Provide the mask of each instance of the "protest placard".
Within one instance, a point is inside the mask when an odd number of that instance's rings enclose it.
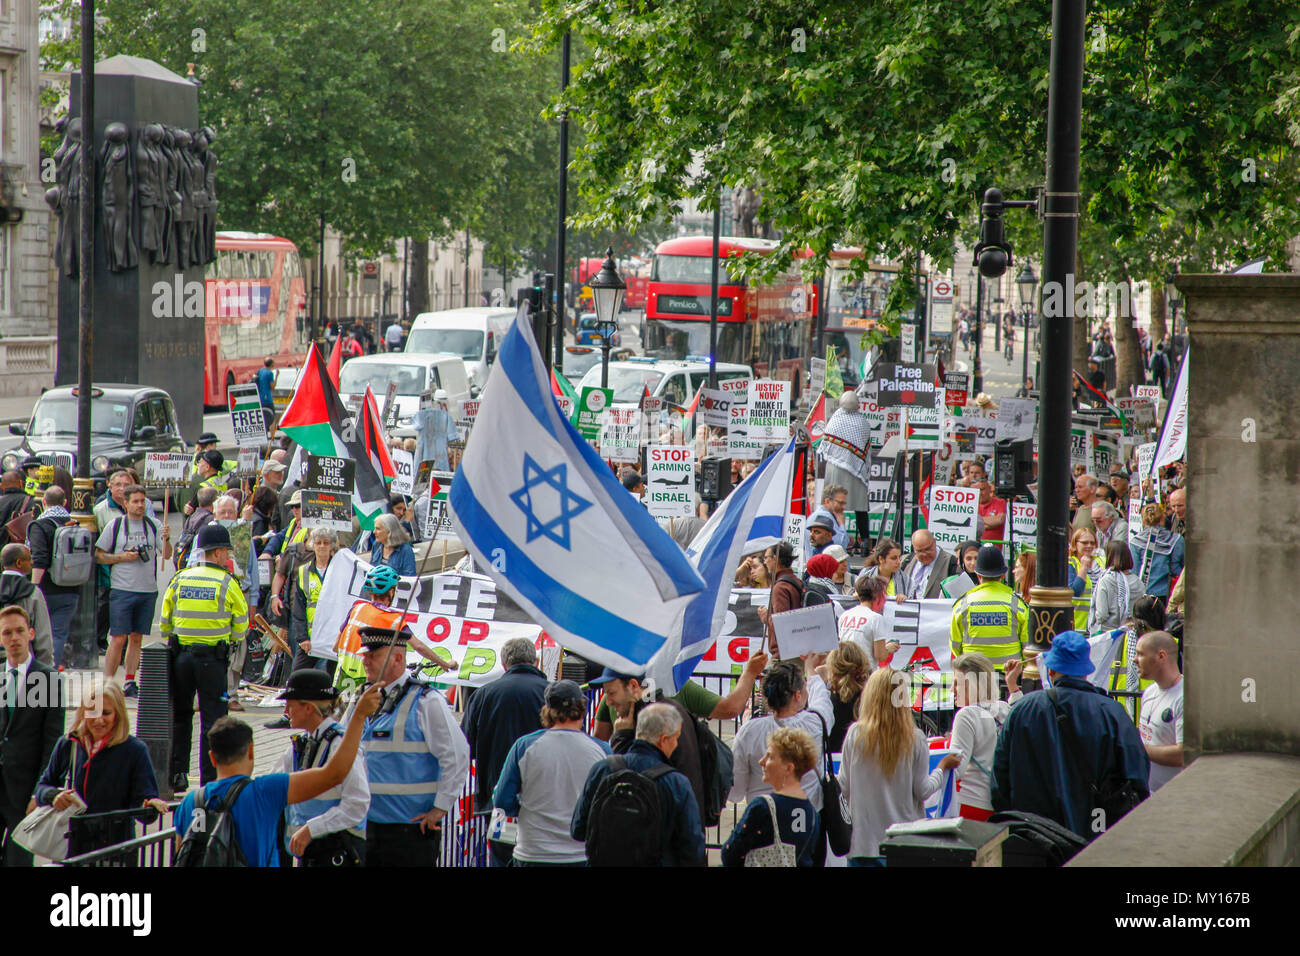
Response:
[[[1120,397],[1115,400],[1116,407],[1127,417],[1133,426],[1140,429],[1154,427],[1156,423],[1156,406],[1154,398],[1141,396],[1132,398]]]
[[[968,397],[969,379],[969,373],[947,371],[944,380],[945,397],[944,404],[950,406],[960,407],[965,405]]]
[[[556,402],[560,409],[562,415],[567,419],[572,421],[575,407],[572,399],[566,396],[554,396]]]
[[[916,324],[904,320],[900,326],[900,356],[905,363],[915,363],[917,359],[916,350]]]
[[[228,386],[228,404],[236,443],[241,447],[265,444],[267,436],[265,422],[256,384],[237,384]]]
[[[423,540],[438,540],[446,515],[447,504],[445,500],[431,500],[425,515],[425,520],[420,533]]]
[[[726,428],[730,425],[730,411],[732,400],[730,395],[721,389],[701,388],[697,413],[697,423],[713,427]]]
[[[1071,468],[1082,465],[1086,469],[1091,466],[1092,437],[1096,430],[1089,427],[1076,424],[1071,426],[1070,441],[1070,462]]]
[[[920,450],[938,450],[942,444],[942,404],[931,407],[905,407],[902,411],[902,430],[900,434],[904,437],[906,447],[909,451]],[[941,397],[937,392],[931,397],[937,399]]]
[[[428,488],[435,464],[434,460],[428,459],[418,463],[416,466],[416,476],[413,494],[421,493]]]
[[[249,447],[239,449],[236,465],[236,476],[241,477],[251,477],[257,475],[259,464],[259,447]]]
[[[1135,387],[1134,393],[1136,397],[1149,398],[1157,403],[1161,398],[1161,389],[1159,385],[1139,385]]]
[[[1037,503],[1009,502],[1012,516],[1012,533],[1015,541],[1023,543],[1037,538]]]
[[[1153,464],[1157,448],[1157,443],[1151,442],[1140,445],[1137,449],[1138,465],[1138,477],[1140,481],[1150,476],[1153,469]]]
[[[809,394],[814,397],[825,389],[827,367],[825,358],[812,357],[810,361]]]
[[[748,395],[748,412],[749,439],[767,443],[779,442],[789,437],[789,400],[791,383],[787,381],[761,379],[752,381]]]
[[[319,491],[303,488],[301,492],[301,523],[305,529],[326,528],[341,532],[352,531],[352,495],[347,492]]]
[[[1092,453],[1091,474],[1098,476],[1100,480],[1105,481],[1109,473],[1110,464],[1118,460],[1118,443],[1117,439],[1103,432],[1094,432],[1092,436]]]
[[[459,403],[459,413],[457,421],[457,425],[463,429],[472,429],[475,423],[478,412],[481,402],[477,399],[463,400]]]
[[[600,436],[601,455],[608,461],[639,462],[641,441],[641,411],[636,405],[616,405],[608,408]]]
[[[305,466],[302,487],[310,490],[341,492],[351,494],[354,485],[356,463],[349,458],[307,455],[305,459]]]
[[[390,449],[389,454],[394,466],[395,476],[389,487],[390,491],[398,494],[413,495],[415,483],[414,453],[400,449]]]
[[[146,453],[144,467],[143,482],[146,487],[183,487],[188,484],[191,459],[189,455],[178,453]]]
[[[693,446],[653,445],[647,448],[645,481],[646,485],[645,502],[650,514],[656,517],[692,517],[695,513],[696,506],[695,483],[695,452]]]
[[[1037,403],[1034,399],[1023,399],[1005,398],[1000,400],[995,423],[995,440],[1019,440],[1033,437],[1036,429]]]
[[[385,393],[383,409],[380,416],[388,429],[396,427],[398,416],[398,407],[397,398],[398,382],[394,380],[389,382]]]
[[[979,493],[977,489],[954,486],[938,486],[930,489],[930,514],[928,527],[938,542],[952,551],[965,540],[975,539],[978,520]]]
[[[771,619],[775,638],[783,659],[793,658],[806,654],[828,652],[838,647],[839,640],[834,609],[830,602],[772,614]]]
[[[606,410],[612,404],[613,390],[609,388],[588,387],[583,389],[579,399],[575,423],[575,427],[584,438],[591,439],[599,438]]]
[[[936,367],[930,364],[896,363],[881,362],[876,365],[877,404],[887,407],[906,406],[934,407],[935,402],[936,380]]]

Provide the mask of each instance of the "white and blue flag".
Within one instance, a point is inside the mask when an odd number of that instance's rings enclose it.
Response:
[[[668,694],[675,693],[689,679],[699,661],[723,629],[736,568],[741,556],[782,540],[782,525],[790,497],[795,441],[792,437],[781,451],[768,457],[724,500],[690,544],[685,553],[704,579],[705,587],[688,605],[680,631],[651,664],[647,675]]]
[[[496,368],[485,390],[476,421],[476,440],[468,445],[449,494],[454,525],[479,569],[490,575],[558,643],[598,663],[624,673],[639,674],[678,629],[685,606],[703,587],[703,580],[675,543],[622,484],[559,410],[540,359],[525,304],[501,346]]]

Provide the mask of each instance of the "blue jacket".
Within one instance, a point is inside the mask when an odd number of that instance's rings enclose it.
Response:
[[[1069,745],[1063,740],[1054,707],[1046,691],[1030,692],[1014,705],[998,737],[993,764],[992,800],[994,811],[1013,810],[1035,813],[1053,819],[1089,841],[1099,834],[1093,827],[1092,807],[1088,792],[1088,778],[1099,782],[1115,771],[1131,782],[1143,796],[1147,796],[1150,763],[1136,727],[1122,706],[1083,678],[1061,677],[1056,682],[1060,707],[1068,715],[1080,748],[1091,765],[1087,779],[1072,759]]]
[[[256,373],[256,381],[260,403],[264,406],[273,406],[273,386],[275,374],[272,369],[264,367]]]
[[[706,866],[704,834],[699,809],[690,782],[679,770],[659,778],[656,783],[660,791],[662,857],[661,866]],[[575,840],[585,841],[591,804],[600,782],[611,771],[606,760],[593,765],[575,810],[571,825],[571,835]],[[622,756],[629,768],[641,772],[668,761],[660,750],[651,743],[637,739]]]
[[[417,569],[411,545],[407,543],[398,546],[387,560],[383,558],[383,546],[376,540],[372,546],[370,562],[374,565],[386,565],[390,567],[400,575],[409,577],[417,575]]]
[[[1185,542],[1183,536],[1162,528],[1147,528],[1136,538],[1132,551],[1135,572],[1145,579],[1146,593],[1159,596],[1167,600],[1169,595],[1172,581],[1182,573],[1185,560]],[[1143,574],[1142,566],[1148,541],[1152,542],[1151,553],[1146,559],[1150,566],[1149,572]]]
[[[483,808],[492,804],[493,793],[510,749],[519,738],[541,729],[540,711],[544,702],[547,679],[535,666],[520,664],[512,667],[500,678],[474,691],[469,697],[461,727],[470,745],[471,755],[475,761],[476,793],[476,806]]]

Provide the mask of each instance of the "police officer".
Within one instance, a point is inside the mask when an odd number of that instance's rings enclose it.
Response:
[[[25,475],[24,486],[25,493],[31,497],[38,499],[41,497],[42,491],[37,475],[39,469],[43,463],[38,457],[28,457],[22,462],[21,467]]]
[[[978,550],[975,572],[981,582],[968,591],[953,605],[950,638],[953,656],[976,650],[985,654],[999,670],[1004,670],[1006,662],[1020,660],[1023,647],[1028,643],[1029,608],[1024,600],[1002,581],[1008,571],[1005,559],[997,546],[985,545]]]
[[[225,469],[225,459],[221,452],[215,449],[208,449],[199,457],[196,467],[200,480],[196,490],[211,486],[221,492],[225,492],[228,488],[230,470]]]
[[[366,830],[366,865],[370,867],[413,866],[437,866],[441,840],[440,823],[460,797],[469,775],[469,746],[446,700],[433,687],[406,671],[407,644],[413,636],[408,627],[360,627],[365,672],[369,683],[387,682],[379,712],[366,721],[362,737],[371,797]]]
[[[188,789],[187,772],[191,749],[193,716],[191,702],[197,690],[199,701],[201,738],[200,779],[205,784],[215,779],[216,773],[207,753],[206,738],[210,726],[227,712],[227,666],[232,643],[243,640],[248,628],[248,606],[238,581],[226,568],[231,552],[231,541],[226,527],[211,521],[200,530],[195,546],[203,555],[203,564],[180,571],[173,578],[164,597],[160,629],[170,648],[173,717],[172,786],[177,792]]]
[[[291,854],[300,858],[302,866],[329,867],[357,867],[362,865],[365,853],[365,820],[370,800],[368,784],[364,761],[356,759],[343,783],[308,801],[287,806],[284,845]],[[302,732],[294,735],[275,771],[289,773],[324,766],[335,744],[344,735],[345,727],[333,717],[338,692],[326,672],[314,669],[299,669],[291,674],[286,689],[281,695],[291,727]]]

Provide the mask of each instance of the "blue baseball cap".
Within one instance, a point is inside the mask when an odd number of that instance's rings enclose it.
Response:
[[[1087,637],[1080,632],[1071,630],[1054,636],[1050,650],[1042,657],[1041,662],[1049,669],[1065,676],[1084,677],[1092,673],[1095,668],[1090,656],[1090,647]]]
[[[644,681],[643,674],[629,674],[621,673],[611,668],[606,667],[600,676],[590,681],[588,686],[602,686],[614,680],[621,680],[625,681],[633,679]]]

